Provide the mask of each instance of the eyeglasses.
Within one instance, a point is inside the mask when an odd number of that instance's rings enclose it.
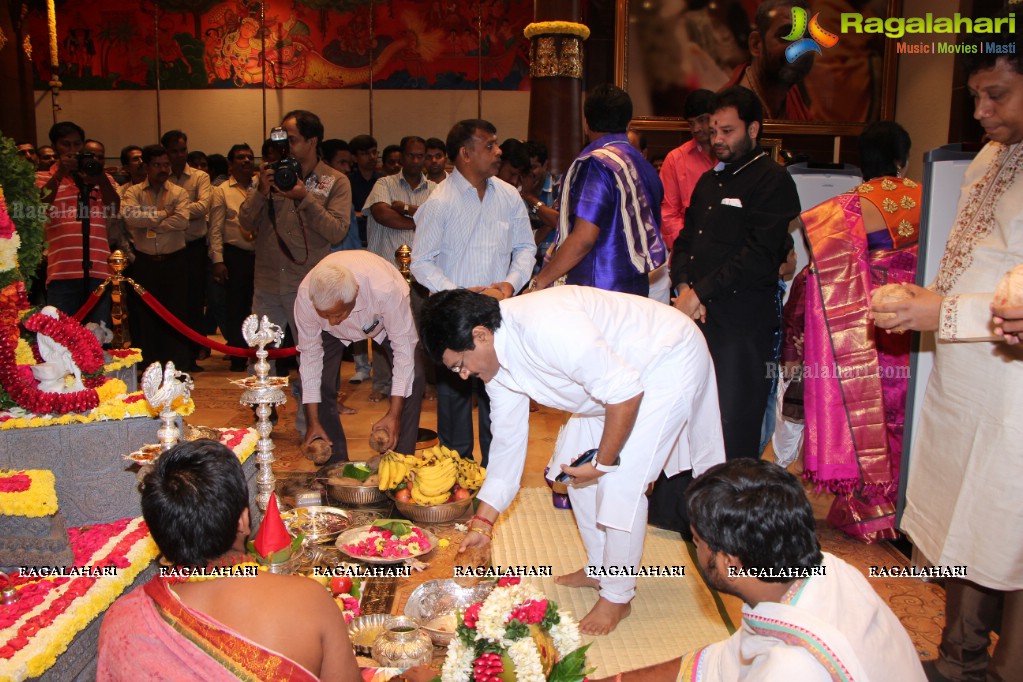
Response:
[[[463,351],[460,359],[458,363],[450,368],[452,372],[456,374],[460,374],[464,368],[464,356],[467,351]]]

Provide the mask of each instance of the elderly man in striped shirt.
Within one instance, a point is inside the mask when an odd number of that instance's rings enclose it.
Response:
[[[529,281],[535,260],[535,245],[526,209],[516,188],[495,177],[500,166],[501,154],[494,125],[485,120],[471,119],[457,122],[449,133],[446,142],[448,157],[454,164],[454,170],[417,211],[415,221],[417,227],[412,257],[412,275],[432,293],[449,289],[466,288],[503,300],[512,296]],[[463,382],[445,372],[438,372],[438,435],[442,444],[458,451],[463,458],[473,458],[472,393],[476,391],[479,411],[479,437],[483,466],[487,466],[491,440],[488,396],[478,378]]]

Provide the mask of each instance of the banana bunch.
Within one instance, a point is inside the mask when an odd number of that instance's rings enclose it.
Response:
[[[457,481],[458,470],[455,461],[449,458],[444,458],[430,464],[422,465],[415,469],[413,488],[413,496],[417,488],[423,497],[433,497],[443,494],[446,498]]]
[[[474,461],[463,459],[459,457],[456,463],[458,469],[457,484],[463,488],[472,491],[478,490],[481,487],[486,474],[486,470]]]
[[[405,480],[408,475],[419,462],[416,457],[389,451],[382,456],[379,468],[379,489],[385,491],[393,489]]]

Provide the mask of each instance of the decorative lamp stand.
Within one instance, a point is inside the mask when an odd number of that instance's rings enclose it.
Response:
[[[178,413],[173,409],[176,402],[186,403],[190,398],[190,394],[194,387],[193,379],[186,373],[177,371],[173,362],[167,362],[166,367],[162,369],[159,363],[153,363],[145,371],[142,378],[143,393],[151,408],[158,410],[162,424],[157,433],[160,443],[161,454],[177,444],[180,434],[177,424]]]
[[[242,327],[243,338],[250,347],[256,347],[255,375],[231,382],[245,389],[240,399],[241,404],[254,406],[257,419],[256,429],[259,436],[256,452],[256,459],[259,472],[257,476],[258,491],[257,503],[261,511],[265,511],[275,487],[275,477],[272,470],[274,445],[270,437],[273,427],[270,418],[272,408],[284,404],[287,398],[282,388],[288,385],[288,377],[270,377],[266,346],[270,343],[278,347],[283,339],[284,334],[280,326],[274,324],[264,315],[261,320],[254,314],[244,320]]]

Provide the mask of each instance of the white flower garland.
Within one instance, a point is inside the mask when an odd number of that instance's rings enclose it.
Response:
[[[495,588],[480,607],[476,623],[475,641],[491,641],[507,652],[515,668],[516,682],[542,682],[546,680],[541,659],[535,642],[530,636],[517,640],[506,639],[505,634],[508,620],[515,608],[528,601],[543,601],[547,599],[541,592],[523,583]],[[475,650],[456,636],[449,645],[448,653],[442,668],[442,679],[446,682],[471,682]],[[560,660],[581,646],[581,638],[576,621],[569,613],[559,609],[560,622],[549,630]]]

